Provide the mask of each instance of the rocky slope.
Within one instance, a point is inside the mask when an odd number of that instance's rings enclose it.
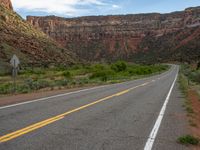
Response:
[[[0,71],[5,70],[6,66],[9,66],[9,61],[13,54],[17,54],[20,59],[23,67],[29,64],[34,65],[40,65],[47,66],[51,64],[58,64],[69,65],[75,63],[75,55],[71,52],[60,45],[42,32],[37,30],[31,25],[24,20],[16,13],[12,9],[11,3],[6,4],[6,0],[1,0],[0,3]]]
[[[154,13],[150,14],[125,15],[117,16],[97,16],[74,18],[68,19],[54,16],[40,17],[28,16],[27,21],[54,39],[67,48],[72,50],[78,54],[82,58],[93,61],[108,60],[110,61],[118,59],[122,59],[140,61],[154,60],[157,61],[186,61],[191,60],[197,61],[196,55],[200,56],[200,49],[198,40],[200,32],[199,33],[200,23],[200,6],[195,8],[189,8],[184,11],[176,12],[165,14]],[[195,59],[190,60],[187,53],[192,54],[191,58]],[[190,43],[196,44],[192,47]],[[186,48],[193,48],[186,50]],[[182,57],[183,54],[186,58]]]
[[[13,10],[12,4],[10,0],[0,0],[0,4],[7,8],[8,9]]]

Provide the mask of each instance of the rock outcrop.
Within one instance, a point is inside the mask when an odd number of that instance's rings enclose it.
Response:
[[[9,69],[9,62],[13,54],[16,54],[20,58],[22,66],[33,65],[43,66],[56,65],[69,65],[77,62],[77,58],[76,60],[75,54],[65,48],[64,48],[52,39],[42,32],[37,30],[31,25],[21,18],[18,14],[4,6],[0,4],[0,71],[4,70]]]
[[[72,50],[78,54],[82,58],[92,61],[109,60],[124,59],[129,60],[136,59],[137,53],[146,52],[152,50],[151,44],[148,44],[150,39],[154,38],[154,41],[161,39],[167,35],[177,35],[174,33],[178,33],[185,30],[189,31],[193,28],[200,28],[200,7],[193,8],[189,8],[184,11],[176,12],[165,14],[154,13],[148,14],[125,15],[113,16],[95,16],[75,18],[70,18],[70,19],[53,16],[41,17],[28,16],[26,20],[38,29],[42,30],[45,33],[67,48]],[[175,42],[171,41],[169,47],[165,51],[170,51],[174,50],[174,47]],[[164,45],[159,45],[161,43],[155,43],[164,48],[165,48],[165,41],[162,41]],[[184,44],[183,40],[185,40],[184,37],[177,39]],[[174,39],[173,37],[167,36],[170,39]],[[171,55],[165,57],[171,58]],[[178,44],[175,47],[178,48]]]
[[[12,5],[11,0],[0,0],[0,4],[7,8],[11,10],[13,10],[13,9]]]

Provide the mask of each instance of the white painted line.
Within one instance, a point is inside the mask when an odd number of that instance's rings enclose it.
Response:
[[[0,107],[0,110],[3,109],[17,106],[27,104],[36,102],[40,101],[44,101],[50,99],[64,96],[72,94],[74,94],[87,91],[96,89],[108,86],[109,85],[103,85],[105,86],[100,86],[87,89],[85,89],[77,91],[67,93],[56,95],[43,98],[38,99],[25,102],[23,102],[15,104],[4,106]]]
[[[168,94],[162,107],[158,117],[153,128],[151,132],[144,148],[144,150],[151,150],[152,148],[156,137],[160,126],[165,113],[167,104],[168,104],[170,96],[174,87],[175,83],[177,79],[178,74],[178,70],[175,77],[175,78],[172,84]]]

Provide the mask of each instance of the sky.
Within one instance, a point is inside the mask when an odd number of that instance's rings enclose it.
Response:
[[[11,0],[13,4],[13,6],[16,12],[17,12],[24,18],[28,15],[37,16],[41,16],[54,15],[68,18],[82,16],[90,16],[107,15],[126,14],[149,13],[153,12],[166,13],[170,12],[183,10],[186,8],[191,7],[200,6],[200,0]]]

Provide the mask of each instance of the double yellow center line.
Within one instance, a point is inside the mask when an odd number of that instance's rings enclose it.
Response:
[[[146,82],[146,83],[133,87],[123,91],[117,93],[106,97],[98,100],[96,101],[82,106],[66,112],[64,113],[50,118],[34,124],[21,129],[5,135],[4,136],[0,136],[0,143],[6,142],[11,140],[28,133],[43,127],[48,125],[52,123],[62,119],[66,116],[70,114],[81,110],[94,105],[104,101],[110,99],[114,97],[120,96],[125,94],[132,90],[149,84],[151,82]]]

